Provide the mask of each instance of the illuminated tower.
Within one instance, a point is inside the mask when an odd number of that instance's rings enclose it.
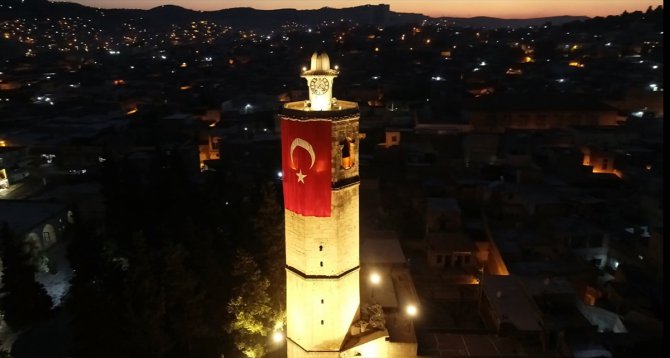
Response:
[[[359,180],[358,157],[359,110],[356,103],[336,100],[332,95],[333,80],[340,72],[331,68],[328,55],[315,53],[312,57],[310,69],[304,69],[300,76],[306,79],[309,90],[309,100],[289,103],[284,106],[281,117],[282,162],[284,183],[287,293],[287,357],[338,357],[352,324],[359,316]]]

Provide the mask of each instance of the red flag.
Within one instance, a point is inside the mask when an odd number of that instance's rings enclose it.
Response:
[[[283,187],[285,208],[296,213],[307,216],[330,217],[331,211],[331,121],[325,120],[299,120],[282,117],[281,124],[282,160],[283,178]]]

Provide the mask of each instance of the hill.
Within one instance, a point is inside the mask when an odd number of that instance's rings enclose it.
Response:
[[[193,21],[207,20],[239,29],[248,29],[271,30],[288,23],[295,23],[310,26],[314,26],[324,22],[330,22],[344,20],[366,25],[384,26],[419,23],[423,21],[446,20],[457,26],[484,27],[490,28],[501,27],[523,27],[531,25],[539,25],[549,22],[558,25],[571,21],[588,19],[586,17],[564,16],[529,19],[506,19],[487,17],[462,18],[446,17],[438,19],[415,13],[403,13],[391,11],[389,5],[367,5],[338,9],[326,7],[314,10],[279,9],[275,10],[261,10],[245,7],[225,9],[214,11],[196,11],[173,5],[164,5],[147,10],[129,9],[100,9],[69,2],[52,2],[45,0],[2,0],[0,7],[0,20],[21,17],[80,17],[94,19],[100,26],[116,26],[121,22],[141,19],[147,26],[162,28],[173,24],[180,25]]]

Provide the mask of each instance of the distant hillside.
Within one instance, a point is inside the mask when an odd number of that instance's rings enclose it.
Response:
[[[581,21],[589,19],[589,17],[583,16],[571,16],[566,15],[562,16],[558,16],[524,19],[505,19],[489,17],[456,18],[448,17],[444,17],[439,19],[447,20],[454,23],[455,26],[484,27],[488,28],[511,27],[516,27],[539,26],[549,22],[553,25],[560,25],[575,21]]]
[[[362,24],[383,25],[389,25],[418,22],[428,17],[418,14],[394,13],[386,5],[365,5],[351,8],[336,9],[326,7],[315,10],[277,9],[279,10],[258,10],[251,8],[235,8],[216,11],[212,13],[213,19],[223,24],[230,25],[237,28],[244,27],[254,23],[254,27],[275,28],[283,24],[291,22],[307,25],[315,25],[325,22],[338,21],[342,19]]]
[[[416,23],[426,20],[437,20],[421,14],[392,12],[388,5],[367,5],[338,9],[326,7],[314,10],[279,9],[275,10],[259,10],[247,7],[226,9],[215,11],[195,11],[172,5],[165,5],[148,10],[126,9],[99,9],[68,2],[50,2],[46,0],[0,0],[0,20],[14,17],[75,16],[95,19],[100,26],[116,26],[121,22],[140,19],[146,26],[157,27],[165,27],[173,24],[177,25],[199,20],[208,20],[240,29],[274,29],[286,23],[295,23],[311,26],[326,22],[345,20],[363,24],[382,26]],[[549,22],[558,25],[571,21],[588,19],[586,17],[566,16],[529,19],[504,19],[487,17],[459,18],[446,17],[441,19],[447,20],[458,26],[485,27],[518,27],[543,24]]]

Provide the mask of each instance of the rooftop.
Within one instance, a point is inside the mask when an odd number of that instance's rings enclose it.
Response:
[[[16,200],[0,200],[0,223],[7,222],[12,230],[18,234],[22,234],[28,231],[55,216],[64,213],[66,209],[64,205],[59,203]]]
[[[0,147],[0,155],[9,153],[16,152],[23,150],[25,147],[22,146],[18,147],[10,146],[6,146],[8,147]]]
[[[432,357],[509,357],[520,356],[519,352],[522,350],[522,345],[515,339],[511,337],[503,337],[492,334],[463,334],[441,333],[428,333],[421,337],[419,347],[421,356]]]
[[[438,198],[435,197],[431,198],[426,198],[426,207],[430,210],[443,210],[457,212],[461,212],[460,207],[456,199],[450,198]]]
[[[401,248],[399,241],[396,239],[368,239],[361,242],[360,261],[367,264],[406,264],[406,259]]]
[[[466,106],[469,110],[490,112],[505,111],[617,111],[612,107],[603,103],[596,99],[581,95],[554,94],[546,95],[539,94],[539,95],[498,94],[485,97],[472,101]]]
[[[467,234],[460,232],[433,232],[426,234],[426,238],[430,250],[442,252],[476,252],[477,250],[476,246]]]
[[[526,291],[521,282],[515,276],[484,275],[482,284],[485,294],[493,309],[501,319],[502,322],[512,323],[518,330],[525,331],[538,331],[542,330],[542,316],[534,301]]]

